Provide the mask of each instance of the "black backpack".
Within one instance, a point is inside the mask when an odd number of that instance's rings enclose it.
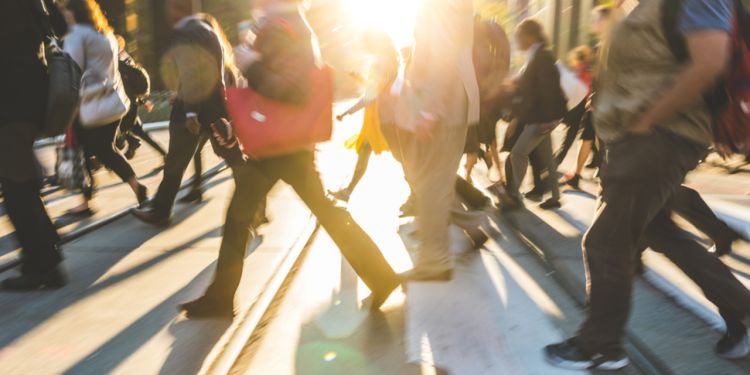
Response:
[[[144,100],[150,93],[150,78],[147,72],[143,67],[136,63],[132,57],[128,56],[119,60],[119,70],[122,78],[125,91],[128,97],[131,101],[140,102]]]

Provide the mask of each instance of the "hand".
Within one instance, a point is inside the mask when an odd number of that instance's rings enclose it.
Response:
[[[194,135],[198,135],[200,134],[201,126],[200,122],[198,121],[197,117],[188,117],[186,121],[185,125],[189,132]]]
[[[518,88],[518,85],[515,81],[511,80],[506,80],[502,85],[502,90],[508,93],[512,93],[516,92]]]
[[[238,68],[243,71],[247,69],[251,65],[261,59],[262,55],[258,52],[254,50],[250,49],[243,48],[235,50],[235,61]]]
[[[151,113],[153,111],[154,107],[154,105],[152,101],[151,100],[147,100],[144,104],[144,107],[148,113]]]
[[[436,120],[432,119],[428,119],[422,116],[421,115],[415,124],[415,136],[420,140],[428,140],[432,138],[434,131],[438,124]]]
[[[731,149],[728,145],[719,143],[715,143],[714,145],[714,149],[718,155],[722,157],[723,160],[727,160],[729,158],[734,154]]]
[[[346,114],[341,114],[337,116],[336,115],[336,120],[340,122],[343,121],[343,120],[346,116]]]

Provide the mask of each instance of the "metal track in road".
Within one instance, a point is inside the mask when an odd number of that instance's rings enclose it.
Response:
[[[134,209],[135,205],[131,205],[111,215],[96,221],[79,229],[73,231],[67,234],[61,236],[61,244],[69,243],[89,233],[93,232],[102,227],[112,223],[126,216]],[[217,165],[205,172],[201,177],[205,180],[214,177],[227,168],[223,161]],[[0,265],[0,274],[20,265],[20,259],[14,259],[12,260]],[[181,191],[190,187],[194,177],[193,177],[181,185],[180,189]]]
[[[627,329],[624,346],[627,354],[635,366],[645,375],[676,375],[663,363],[652,352],[649,348]],[[512,233],[528,250],[540,259],[545,266],[550,270],[550,274],[556,279],[558,283],[569,296],[574,301],[583,309],[585,306],[585,301],[580,298],[580,293],[577,292],[575,287],[562,278],[558,272],[551,266],[545,256],[543,251],[530,239],[521,232],[514,220],[509,220],[502,217],[498,219],[507,222],[509,228],[515,229]]]

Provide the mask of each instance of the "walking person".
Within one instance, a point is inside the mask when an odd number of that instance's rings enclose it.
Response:
[[[506,96],[502,89],[510,69],[510,41],[503,27],[495,21],[491,19],[484,20],[476,16],[474,26],[473,59],[480,91],[480,119],[478,124],[470,127],[467,137],[466,153],[465,178],[467,182],[472,183],[472,172],[480,156],[484,159],[489,171],[495,166],[498,174],[500,183],[504,180],[502,164],[499,154],[496,131],[498,122],[502,119]]]
[[[594,105],[595,128],[607,147],[607,160],[601,171],[602,189],[595,220],[585,237],[583,245],[586,260],[588,308],[586,318],[575,337],[562,343],[548,346],[545,350],[547,360],[556,366],[584,370],[616,370],[627,366],[629,361],[622,348],[625,326],[629,315],[636,256],[643,243],[656,251],[662,252],[697,284],[709,300],[716,305],[728,329],[715,348],[717,355],[730,359],[744,358],[750,353],[750,340],[743,320],[750,312],[750,293],[721,261],[680,229],[672,220],[673,203],[687,173],[694,169],[706,154],[713,138],[712,122],[708,105],[703,96],[722,74],[730,62],[730,44],[735,2],[731,0],[702,1],[694,0],[682,1],[675,31],[663,28],[664,11],[675,11],[673,2],[661,1],[641,1],[626,19],[614,28],[607,47],[602,72],[597,78],[597,95]],[[668,32],[672,32],[685,42],[687,59],[679,61],[668,43]],[[633,46],[649,46],[647,51]]]
[[[229,318],[233,316],[234,297],[242,275],[245,255],[250,235],[250,227],[256,210],[279,179],[289,184],[310,209],[339,248],[345,258],[372,292],[368,302],[370,310],[377,310],[401,282],[379,250],[377,246],[344,209],[337,207],[326,195],[316,167],[314,148],[310,148],[278,156],[249,161],[233,168],[235,188],[227,213],[217,265],[213,281],[200,298],[180,305],[188,318]],[[237,60],[251,88],[264,96],[288,103],[303,103],[313,94],[306,78],[310,71],[321,65],[316,38],[303,15],[298,0],[261,0],[254,5],[265,14],[252,51],[237,51]]]
[[[164,173],[162,181],[155,196],[147,207],[134,211],[134,215],[144,222],[156,225],[167,225],[185,172],[191,160],[199,150],[199,147],[208,137],[216,154],[225,159],[230,167],[243,163],[244,159],[239,148],[226,149],[218,143],[213,134],[212,124],[220,125],[227,116],[224,93],[228,81],[236,82],[236,77],[231,46],[223,41],[226,40],[204,15],[194,14],[191,0],[167,0],[165,4],[167,16],[174,26],[169,47],[164,59],[167,63],[165,78],[169,86],[177,92],[170,115],[169,132],[170,136],[168,152],[165,160]],[[195,182],[191,201],[200,201],[202,194],[200,188],[200,176]]]
[[[62,256],[58,246],[60,239],[45,209],[40,193],[42,174],[33,149],[34,143],[44,125],[48,90],[48,77],[45,59],[39,54],[48,31],[43,25],[48,24],[55,35],[63,36],[67,30],[66,22],[53,0],[33,1],[0,1],[0,43],[3,47],[4,55],[0,62],[0,170],[0,183],[5,210],[15,230],[15,236],[21,246],[21,260],[20,275],[8,278],[1,283],[4,290],[29,291],[45,288],[60,288],[67,282],[60,266]]]
[[[87,171],[92,182],[83,191],[83,203],[68,211],[62,221],[93,216],[90,205],[94,192],[92,157],[117,174],[120,179],[128,184],[135,194],[139,207],[147,200],[147,189],[138,180],[132,167],[115,146],[115,138],[122,118],[127,112],[130,106],[130,102],[126,95],[118,68],[119,47],[113,31],[96,0],[69,0],[62,12],[73,26],[65,39],[64,48],[81,68],[83,74],[81,106],[80,114],[74,122],[74,132],[77,143],[82,147],[87,161]],[[110,105],[113,101],[123,107],[123,111],[112,120]],[[94,95],[82,95],[92,90],[99,90]],[[88,107],[94,108],[89,114]]]
[[[514,120],[517,124],[515,131],[518,137],[513,144],[506,166],[506,190],[514,202],[506,202],[502,208],[511,210],[523,207],[523,199],[519,190],[524,181],[529,163],[529,155],[535,151],[544,169],[540,177],[545,182],[552,196],[539,206],[544,209],[560,208],[560,193],[557,179],[553,177],[557,172],[557,164],[552,154],[551,133],[567,112],[567,101],[560,85],[560,74],[555,64],[556,59],[548,49],[548,43],[542,25],[535,20],[527,19],[517,27],[516,39],[520,49],[524,51],[526,64],[518,76],[508,83],[508,90],[514,94],[512,109]]]
[[[130,109],[121,122],[116,142],[117,148],[121,150],[128,148],[123,152],[126,159],[131,160],[134,156],[136,151],[141,145],[140,140],[144,141],[163,157],[166,157],[166,152],[158,142],[157,142],[144,130],[142,121],[138,115],[139,107],[145,104],[147,111],[151,109],[151,103],[147,101],[150,91],[150,78],[147,71],[127,52],[125,40],[122,36],[116,35],[120,51],[119,58],[119,69],[123,82],[125,91],[131,102]]]
[[[328,194],[340,201],[348,202],[351,195],[357,185],[366,172],[370,157],[373,153],[377,155],[389,149],[387,142],[381,130],[381,126],[391,127],[395,119],[391,89],[397,77],[400,64],[399,59],[399,54],[390,38],[386,33],[371,32],[364,35],[363,40],[366,50],[374,59],[366,83],[365,95],[350,108],[337,117],[338,121],[363,109],[365,110],[363,124],[359,134],[347,141],[347,147],[356,149],[358,153],[357,163],[350,183],[343,189]]]
[[[476,213],[467,212],[456,196],[456,174],[463,152],[469,125],[479,122],[480,93],[472,60],[473,28],[473,3],[469,0],[440,0],[422,4],[418,11],[412,60],[405,74],[405,85],[397,108],[397,144],[400,152],[406,178],[413,190],[417,231],[420,242],[414,268],[403,276],[408,281],[447,281],[452,279],[454,265],[450,250],[449,224],[452,220],[473,237],[479,235],[482,217]]]

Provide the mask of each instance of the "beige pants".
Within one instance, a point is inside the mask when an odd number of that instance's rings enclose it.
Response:
[[[456,175],[462,156],[467,133],[467,127],[438,127],[434,132],[433,137],[428,140],[418,140],[406,131],[398,131],[397,144],[390,147],[397,148],[401,158],[407,180],[414,191],[416,208],[416,221],[420,243],[415,268],[428,272],[439,272],[453,268],[453,258],[450,251],[450,243],[449,226],[451,222],[468,232],[477,231],[482,224],[484,215],[466,210],[456,196],[455,189]]]

